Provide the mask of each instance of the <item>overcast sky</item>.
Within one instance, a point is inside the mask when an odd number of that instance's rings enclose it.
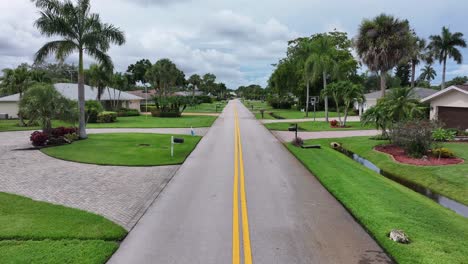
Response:
[[[259,0],[92,0],[92,11],[99,13],[104,21],[121,28],[126,34],[127,42],[124,46],[114,47],[109,51],[118,71],[125,71],[128,65],[142,58],[147,58],[153,62],[162,58],[169,58],[189,76],[194,73],[202,74],[209,72],[216,74],[219,80],[226,83],[231,88],[252,83],[264,86],[273,68],[271,64],[284,57],[288,40],[298,37],[335,29],[347,32],[352,37],[356,36],[357,29],[363,18],[371,18],[383,12],[407,19],[419,35],[426,38],[432,34],[438,34],[443,26],[449,26],[452,31],[463,32],[468,39],[467,13],[468,9],[468,1],[454,0],[437,1],[433,0],[353,0],[291,0],[287,1]],[[38,16],[38,12],[31,0],[0,0],[0,68],[14,67],[23,62],[31,63],[34,53],[48,40],[40,36],[32,24]],[[468,50],[464,48],[463,53],[466,59],[462,65],[458,65],[451,61],[448,66],[448,80],[457,75],[468,75]],[[436,81],[440,80],[439,65],[435,65],[439,75]],[[71,57],[68,62],[76,62],[76,57]]]

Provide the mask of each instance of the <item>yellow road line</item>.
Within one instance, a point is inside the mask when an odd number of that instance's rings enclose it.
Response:
[[[239,175],[240,177],[240,190],[241,208],[242,230],[243,246],[244,260],[244,264],[252,264],[251,244],[250,239],[246,193],[245,188],[245,178],[243,157],[241,137],[237,108],[234,106],[235,120],[235,159],[233,195],[233,264],[240,264],[239,239],[239,210],[238,205],[239,199],[238,195],[239,189]],[[240,176],[239,173],[239,167],[240,169]]]
[[[234,132],[235,140],[235,148],[234,167],[234,171],[233,194],[233,206],[232,237],[232,264],[240,264],[239,235],[239,214],[238,199],[239,201],[238,194],[238,186],[239,182],[238,177],[239,176],[238,169],[238,159],[239,157],[237,129],[237,120],[235,120],[235,134]]]

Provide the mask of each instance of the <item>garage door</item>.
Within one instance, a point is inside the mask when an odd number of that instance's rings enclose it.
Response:
[[[468,129],[468,108],[450,107],[438,107],[438,119],[444,123],[447,128],[451,128]]]

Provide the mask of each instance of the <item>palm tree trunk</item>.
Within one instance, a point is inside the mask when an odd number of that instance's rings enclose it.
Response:
[[[309,109],[309,80],[307,80],[306,100],[306,117],[308,117]]]
[[[441,90],[445,89],[446,72],[446,63],[447,59],[448,58],[444,57],[443,64],[443,70],[442,79]]]
[[[85,100],[84,81],[84,77],[83,56],[83,49],[80,49],[79,53],[79,57],[78,88],[78,95],[79,117],[79,137],[83,139],[87,138],[86,130],[85,115]]]
[[[339,105],[337,96],[334,96],[335,103],[336,107],[337,115],[338,115],[338,119],[340,126],[344,126],[343,125],[341,118],[341,114],[339,109]]]
[[[411,88],[414,88],[415,86],[415,75],[416,65],[415,61],[412,61],[412,69],[411,84]]]
[[[325,96],[325,121],[328,122],[329,122],[329,118],[328,105],[328,96]],[[323,72],[323,89],[325,90],[327,86],[326,73],[327,72]]]
[[[384,97],[385,96],[386,88],[386,72],[382,70],[381,69],[380,77],[381,81],[380,83],[381,93],[381,97]]]

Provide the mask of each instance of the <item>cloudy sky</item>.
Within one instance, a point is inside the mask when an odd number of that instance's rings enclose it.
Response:
[[[432,0],[353,0],[292,0],[286,1],[260,0],[92,0],[93,12],[98,12],[104,21],[119,27],[126,33],[127,42],[124,46],[112,48],[109,52],[113,59],[118,71],[125,71],[128,65],[142,58],[148,58],[153,62],[162,58],[170,58],[188,75],[195,73],[202,74],[209,72],[214,73],[231,88],[252,83],[264,85],[273,69],[272,65],[285,55],[288,40],[298,37],[335,29],[347,32],[351,37],[355,36],[360,22],[364,18],[371,18],[383,12],[407,19],[419,35],[426,38],[430,35],[439,33],[442,26],[449,26],[452,31],[463,32],[468,39],[468,31],[466,15],[468,8],[468,1],[452,0],[438,1]],[[34,20],[38,17],[38,12],[31,0],[0,0],[0,69],[7,67],[14,67],[22,62],[31,62],[35,51],[48,40],[40,35],[33,25]],[[468,49],[464,49],[463,54],[466,59],[461,66],[450,61],[448,67],[448,79],[458,75],[468,75]],[[72,57],[67,61],[76,63],[76,57]]]

